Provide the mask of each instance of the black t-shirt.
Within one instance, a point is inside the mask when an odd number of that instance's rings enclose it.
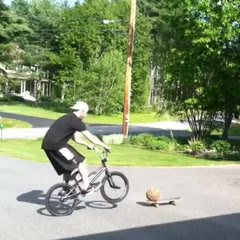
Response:
[[[62,148],[66,146],[68,144],[67,143],[76,131],[82,132],[82,131],[86,130],[86,126],[83,121],[74,114],[75,113],[72,113],[65,115],[56,120],[51,127],[50,127],[45,136],[42,143],[42,149],[51,150],[57,150]]]

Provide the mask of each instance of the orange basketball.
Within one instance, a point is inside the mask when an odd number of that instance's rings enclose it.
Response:
[[[146,193],[146,196],[149,201],[156,202],[160,200],[160,191],[159,189],[155,187],[152,187],[148,189]]]

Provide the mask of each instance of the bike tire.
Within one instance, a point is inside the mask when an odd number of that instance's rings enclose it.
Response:
[[[69,207],[64,210],[66,211],[59,212],[60,208],[59,207],[64,202],[60,200],[61,197],[65,197],[64,196],[64,194],[59,195],[60,193],[55,197],[53,197],[53,201],[51,200],[52,194],[53,194],[55,190],[60,189],[64,190],[66,192],[72,190],[72,187],[69,185],[65,183],[59,183],[54,185],[47,191],[45,199],[45,204],[46,208],[51,215],[56,216],[64,216],[72,214],[77,204],[77,198],[73,198],[69,197],[68,200],[72,200],[72,202],[69,206]],[[58,204],[58,206],[57,205],[56,210],[53,206],[56,204]],[[57,198],[59,198],[60,199],[58,201]],[[68,195],[66,194],[65,194],[66,197]]]
[[[121,201],[126,198],[127,195],[129,191],[129,182],[127,178],[123,173],[115,171],[112,171],[104,177],[102,181],[102,185],[100,189],[101,194],[102,196],[107,202],[112,203],[117,203]],[[106,191],[106,188],[109,187],[113,189],[115,188],[111,186],[111,181],[115,182],[116,177],[117,177],[123,181],[124,185],[124,190],[122,195],[118,197],[114,198],[109,195]],[[116,189],[115,189],[116,191],[118,190]]]

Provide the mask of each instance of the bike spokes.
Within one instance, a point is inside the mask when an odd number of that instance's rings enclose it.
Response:
[[[111,175],[108,179],[109,186],[114,189],[121,189],[121,186],[120,186],[116,184],[115,183],[113,178],[112,177]]]
[[[111,172],[109,176],[106,176],[105,180],[103,182],[103,186],[101,187],[101,191],[103,198],[109,202],[114,203],[118,202],[124,199],[126,196],[128,192],[129,188],[129,184],[127,179],[122,173],[118,172]]]
[[[56,185],[48,192],[47,197],[47,205],[46,205],[49,212],[54,215],[66,215],[71,214],[74,209],[75,208],[77,199],[76,198],[77,195],[75,191],[69,185],[63,184],[60,184]]]

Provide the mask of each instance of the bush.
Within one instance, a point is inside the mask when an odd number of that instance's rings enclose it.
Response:
[[[174,141],[175,143],[176,141],[168,137],[164,136],[160,136],[156,138],[158,139],[157,140],[163,141],[167,143],[170,143]]]
[[[175,150],[179,152],[190,152],[191,150],[190,146],[187,144],[176,144]]]
[[[177,143],[176,141],[164,136],[156,137],[148,133],[144,133],[137,136],[134,136],[129,139],[129,143],[134,145],[143,146],[147,147],[148,149],[157,150],[171,150],[169,151],[175,150]]]
[[[0,102],[10,102],[12,101],[17,102],[15,101],[20,102],[24,102],[24,98],[20,97],[22,96],[12,95],[7,95],[5,96],[0,98]]]
[[[146,133],[142,133],[144,134],[140,134],[136,136],[132,136],[129,141],[130,143],[130,144],[143,146],[147,146],[151,145],[151,142],[154,141],[154,136],[152,134]]]
[[[53,102],[53,101],[52,97],[48,96],[41,96],[39,100],[41,102]]]
[[[211,149],[217,152],[218,154],[223,155],[224,155],[230,152],[231,146],[232,145],[228,142],[224,140],[218,140],[214,142],[213,142],[210,147],[210,149]]]
[[[7,97],[1,97],[0,100],[0,102],[10,102],[10,99]]]
[[[206,148],[205,142],[202,140],[200,140],[193,138],[192,139],[188,141],[190,149],[191,150],[193,154],[197,154],[203,152]]]
[[[153,140],[149,146],[148,147],[149,149],[154,150],[168,150],[169,148],[169,144],[167,142],[159,140]]]
[[[13,101],[24,102],[24,98],[20,96],[12,95],[10,96],[9,97],[10,101]]]
[[[235,161],[240,161],[240,153],[238,152],[233,152],[225,154],[224,159]]]

